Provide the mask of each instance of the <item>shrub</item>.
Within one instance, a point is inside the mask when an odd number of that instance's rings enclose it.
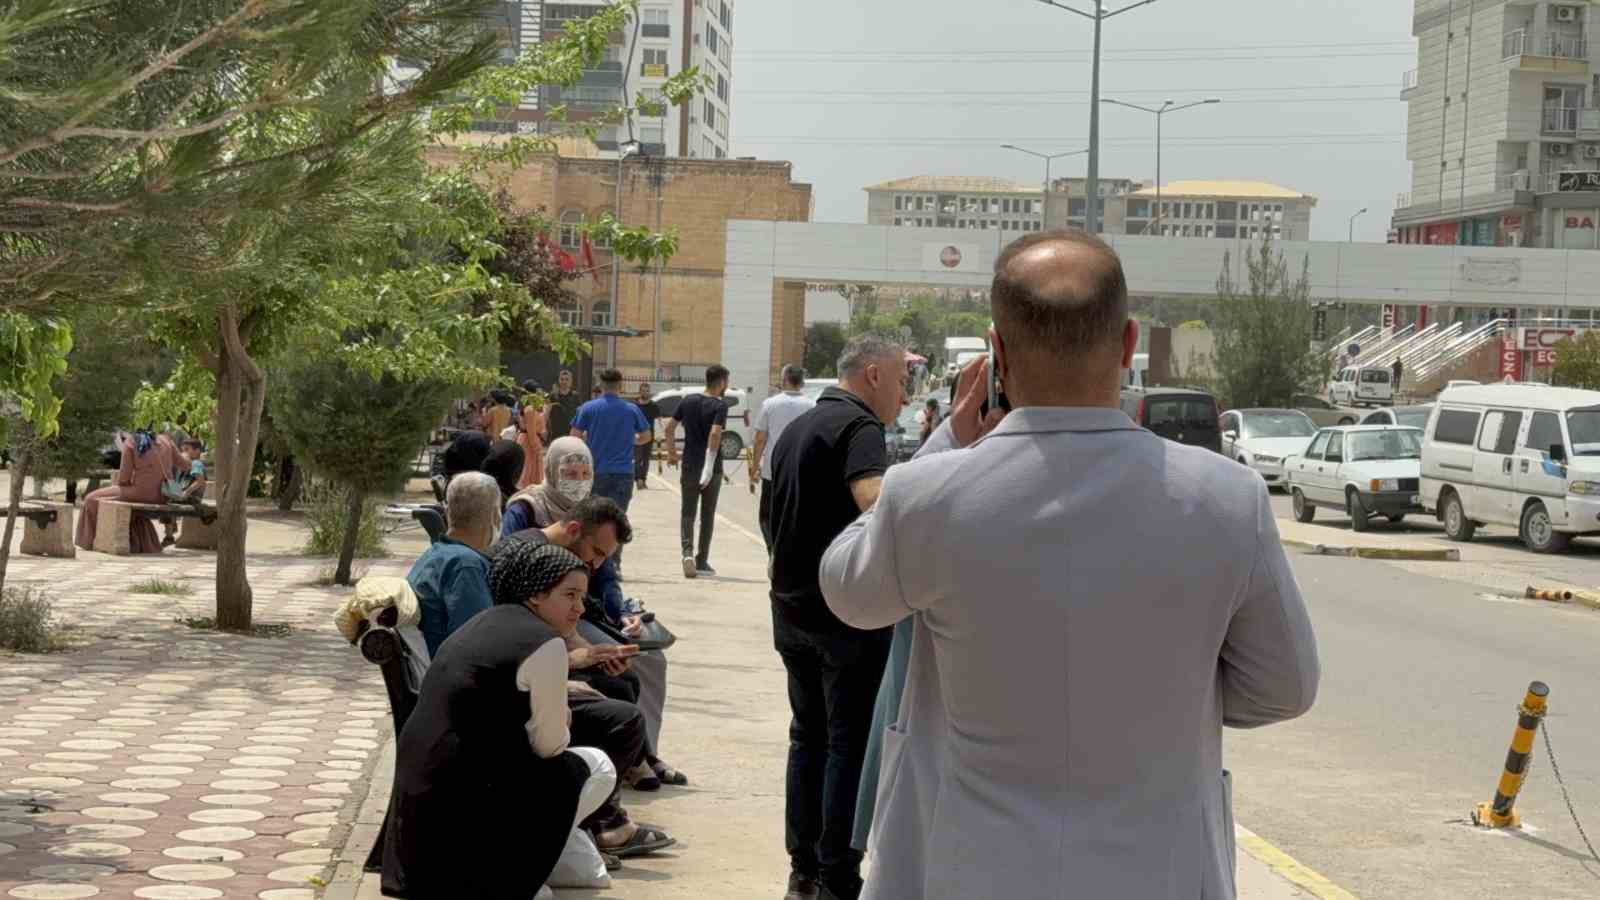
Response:
[[[188,596],[194,593],[194,589],[185,583],[153,577],[136,583],[130,589],[130,593],[161,595]]]
[[[306,519],[310,532],[305,551],[308,555],[322,557],[336,557],[340,554],[348,516],[347,494],[345,490],[326,482],[318,482],[305,488],[303,496]],[[387,555],[379,514],[380,503],[370,502],[365,505],[357,540],[356,556],[362,558],[379,558]]]
[[[29,588],[6,588],[0,595],[0,649],[29,653],[44,653],[62,649],[64,645],[60,627],[55,623],[51,602],[45,592]]]

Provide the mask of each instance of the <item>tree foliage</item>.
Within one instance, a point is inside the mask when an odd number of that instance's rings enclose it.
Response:
[[[51,388],[61,402],[58,431],[51,438],[40,441],[31,467],[36,478],[76,478],[105,466],[100,457],[114,430],[174,421],[170,418],[136,419],[132,401],[142,379],[161,364],[150,343],[123,319],[100,311],[87,311],[71,324],[76,338],[63,373],[55,379]]]
[[[1574,336],[1564,338],[1554,346],[1555,360],[1552,377],[1553,384],[1600,391],[1600,331],[1583,331]]]
[[[912,349],[936,363],[942,360],[945,339],[949,337],[976,337],[987,335],[990,319],[986,303],[974,300],[947,301],[932,295],[914,295],[901,300],[892,311],[878,312],[871,304],[858,307],[849,324],[849,336],[876,334],[903,341]]]
[[[843,324],[831,322],[817,322],[806,326],[803,366],[812,377],[835,377],[837,362],[842,353],[848,339]]]
[[[1327,376],[1328,359],[1312,347],[1313,310],[1310,298],[1307,262],[1296,278],[1290,278],[1284,256],[1267,239],[1246,255],[1246,282],[1241,285],[1235,281],[1227,254],[1217,284],[1214,366],[1221,401],[1227,407],[1288,407],[1295,393],[1315,388]]]

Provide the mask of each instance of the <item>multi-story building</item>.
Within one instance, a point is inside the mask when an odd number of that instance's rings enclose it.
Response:
[[[1084,229],[1088,203],[1086,178],[1076,177],[1052,178],[1050,194],[1047,198],[1046,220],[1051,227],[1060,227],[1064,224],[1077,229]],[[1123,178],[1101,178],[1098,182],[1098,210],[1100,233],[1122,233],[1124,205],[1119,199],[1144,186],[1141,181]]]
[[[915,176],[867,187],[869,224],[1031,232],[1043,230],[1043,188],[1025,186],[1000,178],[961,176]]]
[[[1146,187],[1122,197],[1123,233],[1162,235],[1180,237],[1262,239],[1301,241],[1310,240],[1311,210],[1318,202],[1316,197],[1274,184],[1249,181],[1196,181],[1173,181],[1160,189],[1158,202],[1156,187]]]
[[[565,106],[567,123],[594,119],[622,104],[631,104],[641,96],[659,96],[661,84],[668,78],[694,66],[709,79],[708,91],[682,106],[660,106],[658,115],[635,114],[630,120],[601,128],[595,143],[603,153],[614,154],[620,142],[634,139],[647,156],[725,158],[730,155],[731,129],[733,0],[696,0],[692,3],[642,0],[637,17],[611,39],[602,61],[571,87],[544,86],[523,96],[521,103],[495,119],[477,123],[478,131],[536,133],[544,129],[548,110]],[[502,3],[487,25],[501,35],[502,56],[509,61],[529,47],[560,36],[567,22],[593,16],[610,4],[594,0],[570,0],[558,3],[539,0],[510,0]]]
[[[1600,70],[1595,67],[1600,8],[1584,0],[1513,0],[1507,2],[1415,0],[1412,33],[1418,40],[1418,67],[1404,76],[1400,96],[1409,103],[1407,156],[1412,165],[1411,190],[1397,198],[1392,224],[1395,239],[1403,243],[1596,248],[1600,201]]]

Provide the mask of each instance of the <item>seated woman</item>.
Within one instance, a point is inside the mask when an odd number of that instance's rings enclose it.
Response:
[[[121,449],[120,467],[114,485],[96,490],[85,497],[82,512],[77,522],[75,545],[86,550],[94,550],[100,502],[107,500],[135,503],[163,504],[161,485],[172,473],[175,462],[175,453],[171,440],[159,440],[155,434],[147,430],[140,430],[131,435],[119,434],[117,440]],[[134,554],[161,553],[162,543],[152,521],[147,517],[140,516],[133,519],[130,525],[130,552]]]
[[[430,656],[435,655],[448,637],[472,618],[492,606],[488,582],[489,560],[484,554],[498,533],[500,514],[500,491],[491,477],[479,472],[466,472],[452,479],[448,488],[449,529],[418,558],[406,578],[418,598],[421,611],[420,627]]]
[[[525,452],[521,445],[512,440],[497,440],[491,443],[490,450],[480,467],[480,471],[494,479],[501,492],[501,509],[505,508],[506,504],[519,490],[517,483],[524,469]]]
[[[416,706],[398,739],[393,797],[382,866],[382,893],[389,897],[528,900],[541,892],[577,822],[592,818],[615,793],[615,775],[608,755],[588,748],[568,750],[567,647],[539,609],[569,606],[586,589],[586,567],[574,554],[547,545],[508,557],[498,579],[494,607],[469,621],[438,651],[423,681]]]
[[[593,464],[589,449],[580,439],[568,437],[553,441],[546,455],[545,481],[516,495],[506,509],[501,531],[502,539],[530,528],[547,528],[558,522],[570,520],[579,503],[590,495]],[[618,678],[594,679],[595,687],[608,696],[637,704],[646,717],[648,740],[645,764],[634,770],[622,770],[629,785],[648,792],[664,785],[687,786],[688,777],[657,757],[667,684],[667,657],[660,651],[645,652],[633,660],[628,673],[637,684],[631,688]],[[612,561],[608,560],[592,573],[588,592],[598,603],[578,626],[581,637],[595,644],[619,644],[618,633],[636,632],[640,625],[638,617],[630,613]]]

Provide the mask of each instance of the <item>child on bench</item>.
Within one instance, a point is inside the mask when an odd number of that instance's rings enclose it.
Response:
[[[206,473],[203,461],[204,445],[198,438],[185,438],[181,446],[181,459],[175,469],[174,477],[166,480],[162,486],[162,494],[169,504],[201,507],[206,483]],[[172,546],[176,541],[176,517],[168,516],[163,520],[164,532],[162,547]]]

